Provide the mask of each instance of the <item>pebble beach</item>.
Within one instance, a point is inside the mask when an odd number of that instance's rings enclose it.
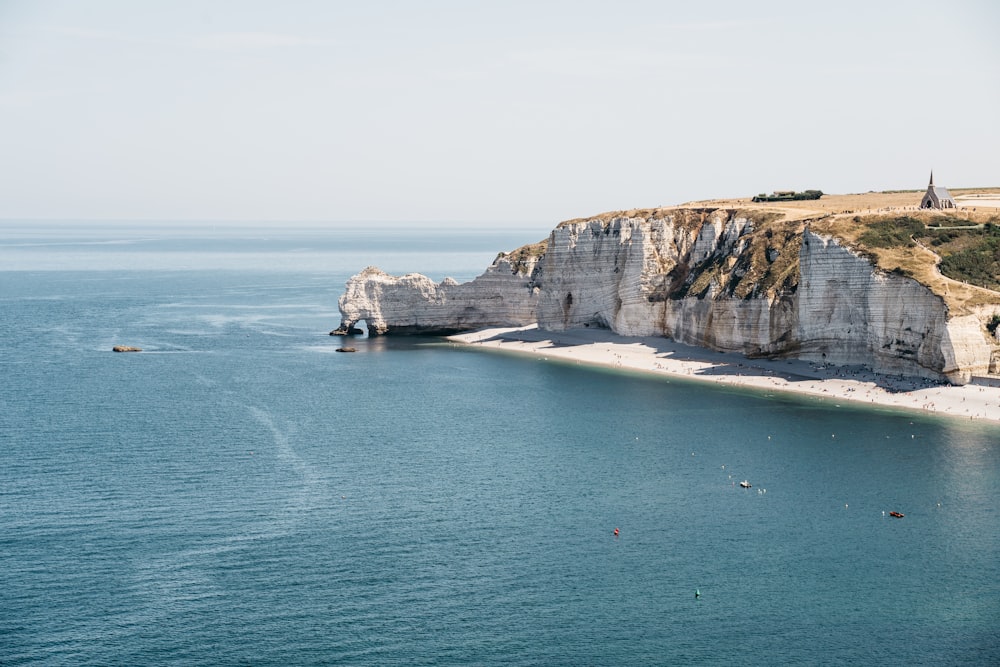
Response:
[[[955,386],[918,378],[878,374],[859,366],[839,366],[792,359],[749,359],[737,353],[723,353],[678,343],[662,337],[623,337],[602,329],[578,329],[556,332],[544,331],[533,326],[521,328],[492,328],[450,336],[451,342],[562,361],[748,388],[813,396],[836,403],[849,402],[937,414],[970,420],[981,420],[1000,424],[1000,387],[975,384]]]

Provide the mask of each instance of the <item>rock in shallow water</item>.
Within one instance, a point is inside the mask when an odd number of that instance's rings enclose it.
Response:
[[[329,332],[329,336],[348,336],[363,335],[364,331],[358,327],[352,326],[349,327],[341,326]]]

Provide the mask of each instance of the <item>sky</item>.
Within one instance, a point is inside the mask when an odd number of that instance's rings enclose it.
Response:
[[[471,225],[562,220],[610,211],[790,189],[843,193],[924,188],[931,168],[937,184],[952,188],[1000,185],[1000,3],[990,0],[825,2],[510,0],[330,1],[181,0],[0,0],[0,219],[340,221],[436,221]]]

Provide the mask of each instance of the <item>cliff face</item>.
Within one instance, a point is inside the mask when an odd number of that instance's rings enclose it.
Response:
[[[943,378],[961,384],[987,372],[993,346],[985,334],[983,325],[976,316],[950,317],[944,301],[919,282],[903,276],[879,271],[866,259],[845,248],[833,239],[805,233],[800,253],[801,282],[797,297],[797,338],[801,344],[800,357],[821,358],[837,364],[863,363],[884,372]]]
[[[449,281],[436,284],[419,274],[393,278],[371,267],[351,279],[340,302],[343,330],[364,319],[371,333],[443,333],[489,326],[521,326],[536,322],[540,328],[550,330],[597,326],[628,336],[662,335],[685,343],[754,356],[792,356],[845,364],[863,364],[880,371],[967,382],[972,375],[986,373],[994,346],[976,315],[950,318],[945,302],[916,280],[879,270],[872,262],[833,239],[810,232],[805,222],[786,222],[780,216],[723,209],[680,209],[661,212],[606,216],[560,224],[551,234],[540,258],[523,251],[500,256],[482,276],[464,285]]]
[[[508,257],[500,255],[484,274],[471,281],[460,284],[451,279],[436,283],[421,274],[393,277],[374,267],[369,267],[349,280],[339,301],[342,323],[337,332],[346,333],[363,319],[371,336],[389,333],[418,334],[444,334],[491,326],[524,326],[535,322],[539,289],[531,276],[540,273],[536,270],[537,258],[515,266]]]
[[[552,233],[545,259],[545,279],[538,310],[539,326],[554,330],[584,326],[603,326],[627,336],[663,335],[690,344],[751,354],[776,354],[794,348],[794,295],[796,287],[796,239],[801,236],[801,225],[767,230],[755,238],[753,221],[736,211],[710,211],[682,211],[659,218],[616,218],[606,221],[594,220],[562,225]],[[765,242],[777,233],[780,239],[776,247]]]

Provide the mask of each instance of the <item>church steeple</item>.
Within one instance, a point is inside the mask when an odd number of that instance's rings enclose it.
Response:
[[[935,186],[933,179],[933,171],[931,169],[928,188],[921,201],[920,209],[950,209],[959,208],[957,204],[946,188]]]

